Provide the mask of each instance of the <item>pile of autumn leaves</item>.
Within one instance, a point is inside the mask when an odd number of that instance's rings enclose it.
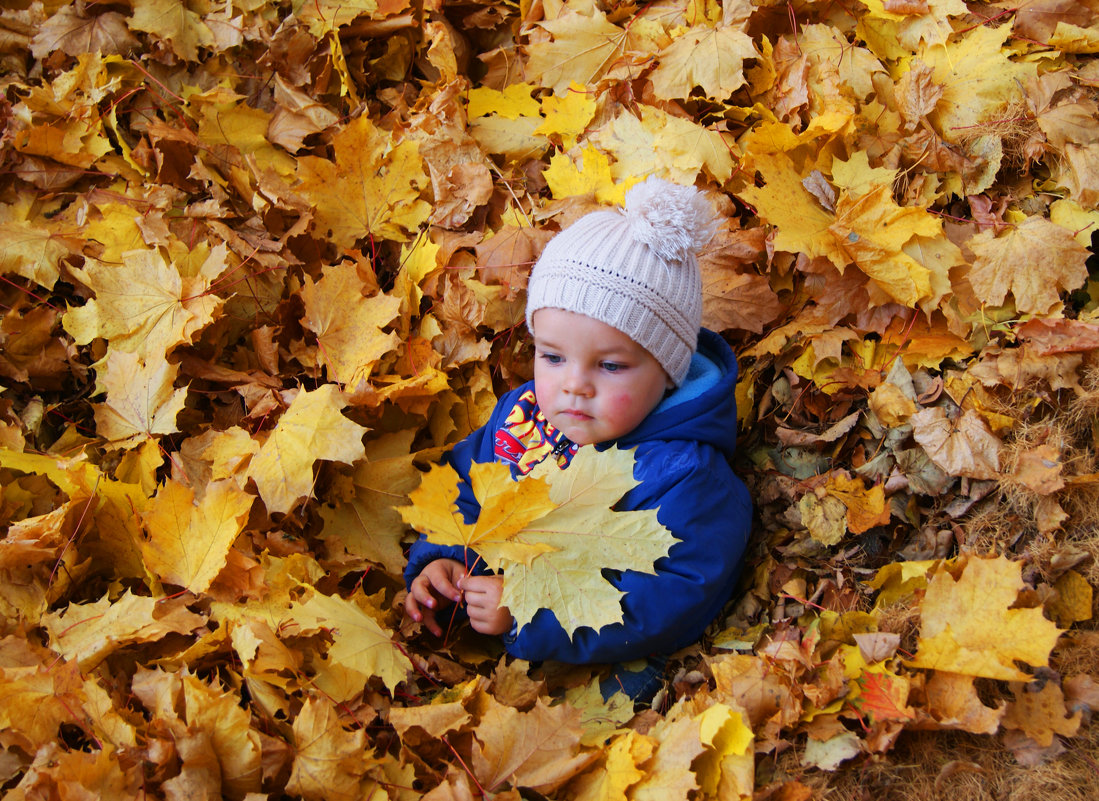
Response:
[[[863,1],[845,12],[830,3],[691,3],[605,10],[588,3],[517,10],[485,3],[416,11],[398,1],[243,2],[200,15],[197,4],[139,0],[124,5],[35,3],[5,16],[0,205],[0,377],[0,780],[12,798],[131,795],[328,798],[518,797],[519,787],[559,798],[807,797],[865,754],[889,754],[905,731],[949,730],[994,736],[1024,765],[1056,758],[1098,704],[1092,628],[1097,555],[1093,462],[1099,291],[1085,264],[1099,196],[1096,82],[1099,15],[1084,4],[1042,0],[1010,17],[992,3]],[[651,172],[704,188],[728,220],[704,255],[705,324],[724,333],[741,355],[742,463],[760,514],[743,593],[704,643],[676,656],[655,709],[638,714],[621,697],[602,702],[591,669],[509,662],[497,644],[454,629],[440,644],[400,619],[403,507],[442,450],[485,420],[499,391],[530,376],[521,318],[526,272],[551,233]],[[445,513],[451,487],[436,487],[434,501]]]

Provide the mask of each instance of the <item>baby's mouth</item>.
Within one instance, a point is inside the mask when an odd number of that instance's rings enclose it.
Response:
[[[562,415],[577,420],[584,421],[593,419],[591,415],[579,410],[571,409],[566,409],[561,412]]]

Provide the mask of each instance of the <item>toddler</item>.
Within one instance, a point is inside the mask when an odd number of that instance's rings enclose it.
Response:
[[[434,545],[422,537],[411,547],[405,575],[408,588],[406,614],[440,636],[439,611],[462,601],[474,630],[501,637],[509,654],[530,661],[553,660],[575,664],[612,663],[613,669],[601,686],[605,698],[619,689],[641,702],[659,690],[667,656],[697,639],[733,594],[750,528],[751,506],[745,486],[729,467],[736,440],[736,360],[723,338],[701,327],[701,276],[695,253],[712,237],[717,222],[710,205],[699,191],[651,177],[626,193],[625,208],[591,212],[554,237],[532,269],[525,316],[535,347],[534,380],[501,397],[487,424],[456,445],[446,459],[466,479],[471,462],[503,461],[518,478],[548,458],[565,470],[580,446],[636,448],[634,476],[639,483],[616,507],[625,510],[656,509],[658,519],[679,541],[655,565],[655,574],[607,571],[612,582],[623,593],[623,621],[595,630],[583,626],[569,637],[548,608],[538,611],[531,622],[517,631],[510,610],[500,605],[502,578],[487,573],[481,560],[459,547]],[[471,523],[479,509],[467,481],[460,485],[458,507]]]

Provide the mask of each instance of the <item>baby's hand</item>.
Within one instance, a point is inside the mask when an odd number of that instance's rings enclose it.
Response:
[[[471,625],[479,633],[491,635],[501,635],[509,632],[513,624],[513,617],[508,608],[500,605],[502,590],[502,577],[490,575],[484,576],[463,576],[456,584],[463,594]]]
[[[434,635],[442,637],[442,631],[436,620],[436,610],[445,608],[453,602],[459,602],[463,595],[457,584],[466,574],[466,567],[459,561],[448,559],[437,559],[427,564],[412,582],[405,600],[405,610],[411,619],[417,622],[423,622]]]

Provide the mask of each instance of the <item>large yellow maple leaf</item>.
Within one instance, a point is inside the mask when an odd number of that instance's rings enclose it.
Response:
[[[633,452],[617,449],[581,448],[566,471],[545,462],[518,482],[512,480],[509,467],[500,463],[472,464],[469,483],[483,508],[477,522],[466,524],[455,502],[458,496],[458,474],[448,465],[436,466],[426,474],[419,488],[409,495],[413,505],[398,509],[404,519],[434,543],[472,547],[489,568],[503,573],[504,583],[501,603],[510,609],[520,627],[527,625],[539,609],[550,609],[570,636],[581,625],[597,629],[622,620],[621,593],[601,575],[603,568],[653,573],[654,562],[665,555],[676,540],[657,520],[656,510],[615,512],[612,508],[637,483],[633,476]]]
[[[990,132],[980,130],[981,123],[1000,118],[1009,106],[1023,103],[1023,85],[1037,73],[1037,66],[1032,62],[1013,61],[1003,47],[1012,26],[982,26],[976,27],[962,39],[939,46],[932,46],[921,49],[920,58],[933,69],[933,80],[944,90],[929,118],[945,141],[953,143],[963,142],[977,134]]]
[[[383,333],[382,328],[397,317],[401,303],[399,298],[381,293],[368,297],[363,296],[364,283],[355,264],[345,261],[326,267],[320,281],[315,282],[307,275],[301,294],[305,306],[304,325],[317,335],[320,362],[327,367],[329,380],[352,387],[369,377],[376,362],[399,345],[400,339],[395,332]]]
[[[743,61],[758,56],[750,36],[732,26],[712,28],[703,26],[689,29],[658,54],[659,64],[652,73],[653,89],[657,96],[667,100],[688,98],[695,87],[701,87],[709,98],[720,101],[729,97],[744,84]]]
[[[254,498],[239,488],[233,479],[225,479],[207,484],[203,496],[196,501],[194,490],[171,480],[166,481],[149,504],[145,518],[148,536],[141,544],[144,561],[150,571],[166,583],[182,587],[196,594],[206,591],[225,565],[229,550],[244,526]]]
[[[540,21],[538,25],[552,35],[552,40],[535,42],[527,46],[528,60],[526,71],[528,75],[536,76],[541,85],[552,88],[557,95],[563,95],[572,83],[588,86],[595,84],[625,52],[630,42],[628,31],[610,22],[604,12],[592,8],[590,16],[567,8],[557,19]]]
[[[107,393],[107,402],[93,405],[97,431],[112,448],[128,448],[157,435],[171,434],[177,431],[176,416],[185,407],[187,388],[173,388],[174,381],[179,372],[179,367],[160,358],[153,358],[147,361],[135,353],[110,351],[105,361],[102,384]]]
[[[307,588],[303,599],[292,604],[279,626],[280,631],[289,624],[295,624],[303,634],[326,630],[332,632],[333,640],[327,651],[325,663],[347,669],[358,675],[361,687],[371,676],[378,676],[391,691],[405,678],[413,666],[394,641],[392,632],[384,628],[376,618],[381,615],[380,610],[369,610],[369,600],[359,596],[348,599],[323,594],[311,588]],[[368,606],[365,610],[359,601]]]
[[[351,248],[359,239],[372,236],[402,242],[430,216],[431,206],[421,198],[421,190],[429,183],[415,140],[404,140],[374,125],[368,116],[362,116],[352,121],[332,138],[333,160],[312,156],[300,157],[298,163],[299,189],[312,204],[317,227],[340,248]]]
[[[82,670],[89,670],[118,649],[131,645],[156,641],[171,633],[189,634],[205,624],[205,618],[186,609],[186,598],[163,599],[132,595],[128,590],[115,601],[106,596],[96,602],[84,604],[69,604],[65,609],[43,616],[42,624],[48,633],[51,648],[66,658],[78,662]]]
[[[313,465],[318,459],[352,463],[364,455],[363,437],[367,429],[342,416],[341,411],[346,404],[338,387],[332,384],[324,384],[315,390],[299,392],[248,466],[245,476],[254,480],[270,513],[288,513],[299,499],[309,493],[313,485]]]
[[[310,801],[357,801],[362,798],[359,788],[360,780],[374,761],[366,752],[366,732],[364,728],[345,728],[343,717],[330,700],[322,697],[311,697],[306,699],[293,724],[294,761],[291,773],[286,785],[287,791]]]
[[[457,503],[459,475],[451,466],[443,464],[432,467],[409,497],[412,505],[397,509],[406,522],[433,542],[444,545],[454,545],[475,549],[490,569],[499,570],[504,559],[513,562],[527,562],[550,548],[521,535],[527,525],[555,508],[548,485],[537,479],[513,481],[508,465],[493,462],[472,464],[470,470],[470,485],[481,506],[479,517],[472,523],[466,523]]]
[[[1021,577],[1022,564],[1004,557],[968,559],[957,578],[945,569],[931,577],[921,605],[921,629],[916,656],[907,664],[916,667],[1003,680],[1024,681],[1031,677],[1016,666],[1016,660],[1036,668],[1047,666],[1050,653],[1062,631],[1043,615],[1041,608],[1013,608],[1025,585]]]
[[[209,251],[196,275],[184,278],[156,249],[136,250],[125,253],[121,265],[90,260],[86,268],[75,273],[97,296],[83,306],[70,308],[63,317],[63,325],[78,344],[87,344],[97,337],[106,338],[113,349],[145,354],[150,357],[161,357],[180,344],[189,343],[198,332],[213,320],[224,301],[210,291],[211,284],[228,266],[226,246],[219,245]]]
[[[557,507],[526,526],[523,535],[552,549],[526,562],[505,564],[502,604],[509,608],[520,628],[530,621],[540,608],[550,609],[569,636],[582,625],[596,629],[623,619],[620,601],[624,595],[602,576],[603,567],[654,574],[654,562],[666,555],[676,539],[657,519],[657,510],[615,511],[611,508],[637,483],[633,476],[633,452],[615,448],[599,451],[592,447],[580,449],[565,472],[544,463],[531,475],[543,477],[550,485],[550,499]]]
[[[1074,238],[1073,232],[1042,217],[1030,216],[998,236],[990,229],[974,236],[968,243],[975,256],[969,275],[969,281],[979,299],[993,306],[1002,304],[1010,290],[1018,312],[1040,314],[1050,313],[1060,301],[1059,292],[1075,290],[1084,284],[1088,276],[1086,263],[1090,252]],[[1034,257],[1037,252],[1043,255],[1039,260]]]
[[[188,61],[199,61],[199,48],[211,46],[214,42],[214,36],[199,14],[189,9],[186,4],[173,0],[133,0],[133,13],[129,20],[130,28],[154,34],[179,56]]]

